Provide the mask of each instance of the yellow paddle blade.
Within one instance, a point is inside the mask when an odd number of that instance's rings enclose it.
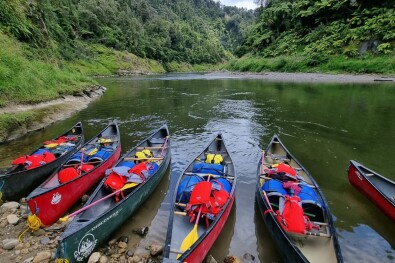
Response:
[[[191,232],[186,236],[181,245],[180,249],[181,251],[185,251],[191,247],[198,239],[198,235],[197,224],[195,224]],[[177,257],[177,259],[182,255],[180,254],[178,254]]]
[[[128,183],[126,184],[122,187],[121,191],[131,188],[139,184],[136,183]]]

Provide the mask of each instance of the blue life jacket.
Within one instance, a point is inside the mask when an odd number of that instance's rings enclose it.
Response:
[[[223,175],[223,165],[219,164],[200,163],[195,163],[197,164],[194,164],[192,172],[195,173],[213,174],[216,175]]]

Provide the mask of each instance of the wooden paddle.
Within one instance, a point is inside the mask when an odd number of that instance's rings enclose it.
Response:
[[[201,215],[202,205],[201,205],[199,209],[198,215],[193,228],[189,233],[184,239],[180,247],[180,251],[185,251],[191,247],[198,239],[198,228],[197,230],[199,220]],[[210,180],[210,176],[211,176],[209,173],[207,180],[208,181]],[[181,254],[177,254],[177,260],[181,255]]]
[[[133,187],[137,185],[137,183],[127,183],[120,189],[98,200],[86,206],[85,206],[78,210],[66,216],[59,219],[59,221],[63,222],[67,221],[70,217],[73,217],[78,214],[99,203],[107,199],[112,196],[113,196],[122,191]]]

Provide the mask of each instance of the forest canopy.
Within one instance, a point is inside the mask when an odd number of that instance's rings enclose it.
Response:
[[[232,53],[237,51],[246,35],[254,17],[253,11],[239,8],[222,6],[219,2],[211,0],[76,0],[42,0],[38,1],[18,0],[0,1],[0,30],[9,34],[37,49],[50,50],[62,58],[68,60],[87,57],[91,55],[85,47],[86,43],[101,44],[116,50],[131,52],[141,57],[153,59],[163,62],[186,62],[194,64],[205,63],[218,63],[228,59]]]
[[[303,0],[269,0],[255,2],[263,4],[259,9],[260,15],[246,41],[246,49],[258,55],[266,57],[273,57],[284,55],[301,54],[317,58],[317,63],[327,60],[330,55],[339,54],[354,57],[366,52],[378,54],[389,54],[393,52],[395,44],[395,0],[317,0],[313,1]]]

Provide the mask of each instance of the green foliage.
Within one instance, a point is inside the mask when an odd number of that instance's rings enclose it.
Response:
[[[80,41],[101,44],[119,51],[127,51],[142,57],[158,60],[166,63],[171,61],[193,63],[217,63],[229,58],[229,51],[233,52],[241,46],[246,36],[254,16],[253,12],[233,7],[221,7],[220,3],[213,0],[202,0],[198,1],[182,0],[169,1],[145,0],[126,1],[122,0],[91,0],[81,1],[65,0],[61,1],[47,0],[11,0],[0,2],[0,30],[9,32],[17,38],[36,47],[44,48],[59,57],[70,61],[87,57],[78,46]]]
[[[392,74],[394,73],[395,65],[395,55],[377,56],[370,54],[353,58],[341,55],[327,56],[323,56],[320,54],[312,54],[309,56],[280,56],[272,58],[267,58],[248,55],[236,60],[231,60],[225,67],[225,69],[244,72],[250,71],[251,72],[277,71],[292,72],[320,72],[337,73],[341,72],[360,73],[369,73]]]
[[[12,101],[20,103],[34,103],[57,98],[62,94],[68,94],[72,93],[76,90],[81,90],[86,87],[95,83],[94,81],[70,68],[51,63],[44,62],[39,60],[26,58],[23,49],[23,45],[5,35],[0,33],[0,45],[3,49],[0,49],[0,84],[0,105],[5,106],[6,102]]]
[[[326,63],[332,56],[343,54],[350,58],[356,58],[360,56],[359,46],[362,41],[374,40],[382,43],[377,48],[377,54],[392,55],[394,51],[390,43],[395,41],[395,2],[391,0],[374,1],[322,0],[313,1],[303,0],[277,0],[268,2],[267,6],[261,10],[260,16],[253,27],[244,47],[257,55],[261,55],[268,58],[286,55],[302,55],[305,59],[308,66],[316,66]],[[367,50],[370,52],[375,50]]]
[[[391,52],[391,44],[389,43],[383,43],[379,45],[378,44],[377,51],[378,52],[382,54],[390,54]]]

